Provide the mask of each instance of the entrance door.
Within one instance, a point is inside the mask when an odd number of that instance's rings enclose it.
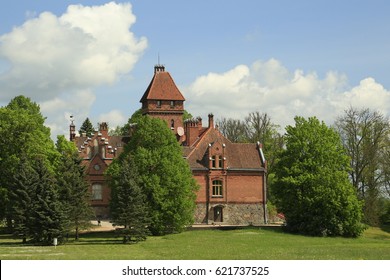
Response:
[[[221,206],[218,206],[214,207],[214,222],[223,222],[223,208]]]

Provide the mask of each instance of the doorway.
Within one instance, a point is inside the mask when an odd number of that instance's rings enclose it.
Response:
[[[221,206],[218,206],[214,207],[214,222],[223,222],[223,208]]]

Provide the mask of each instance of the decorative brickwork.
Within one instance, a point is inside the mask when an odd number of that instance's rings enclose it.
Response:
[[[267,168],[260,143],[233,143],[223,136],[219,130],[214,125],[214,115],[208,114],[208,127],[203,127],[201,118],[186,120],[183,124],[184,103],[185,99],[169,74],[162,65],[156,65],[153,78],[141,99],[143,114],[165,120],[183,148],[183,156],[187,161],[195,179],[200,187],[197,193],[196,202],[197,206],[194,215],[195,224],[204,224],[255,225],[267,223],[266,202],[266,176]],[[94,208],[97,217],[105,218],[109,216],[109,211],[110,190],[104,180],[103,174],[112,160],[118,156],[129,141],[129,137],[108,136],[108,123],[102,123],[98,131],[91,137],[83,136],[79,137],[75,136],[75,128],[72,120],[70,128],[70,139],[76,143],[88,174],[87,178],[91,184],[91,204]]]

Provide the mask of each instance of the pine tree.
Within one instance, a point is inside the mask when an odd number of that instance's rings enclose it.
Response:
[[[35,243],[46,244],[51,244],[53,238],[63,238],[65,218],[59,199],[56,181],[53,174],[46,167],[42,159],[38,158],[35,163],[34,168],[37,174],[37,186],[34,195],[32,195],[31,220],[29,227],[30,235]]]
[[[50,137],[50,129],[44,125],[45,119],[40,112],[40,108],[38,104],[23,96],[17,96],[6,106],[0,108],[0,133],[1,137],[0,146],[0,201],[5,202],[0,208],[0,217],[6,217],[8,228],[12,228],[13,221],[12,210],[13,201],[10,195],[10,188],[15,184],[13,174],[15,174],[22,156],[29,162],[40,156],[46,166],[51,172],[55,171],[53,163],[57,160],[58,154]]]
[[[27,239],[30,235],[30,228],[31,218],[32,196],[35,192],[37,187],[38,182],[37,175],[35,171],[31,166],[25,157],[23,157],[20,162],[16,171],[13,177],[13,181],[14,183],[11,187],[9,192],[10,200],[12,200],[11,210],[13,219],[13,230],[14,234],[18,237],[22,237],[24,243],[26,243]]]
[[[150,234],[148,227],[150,223],[148,208],[146,201],[146,198],[140,186],[140,180],[137,169],[133,161],[130,157],[125,157],[121,163],[121,167],[111,180],[111,196],[110,209],[113,223],[117,225],[124,226],[124,228],[120,231],[123,237],[123,243],[141,241],[146,239],[146,236]]]
[[[75,231],[75,239],[79,239],[79,230],[82,228],[88,228],[90,225],[90,219],[94,215],[89,202],[90,196],[88,189],[88,184],[85,177],[85,167],[80,164],[82,160],[79,156],[76,147],[73,142],[67,141],[64,136],[59,136],[56,144],[57,148],[61,155],[61,161],[57,169],[57,178],[59,189],[60,200],[66,217],[65,220],[67,223],[67,229]]]
[[[82,124],[79,131],[80,136],[82,133],[86,133],[86,136],[90,137],[94,132],[94,128],[89,118],[86,118],[84,122]]]

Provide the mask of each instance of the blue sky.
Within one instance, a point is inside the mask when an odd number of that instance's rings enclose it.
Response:
[[[140,107],[139,100],[152,78],[154,65],[160,60],[171,74],[187,100],[185,106],[193,115],[205,118],[210,111],[218,118],[227,117],[242,118],[252,111],[268,112],[275,123],[283,126],[292,123],[295,115],[316,116],[330,124],[349,106],[368,107],[388,115],[390,111],[390,11],[389,1],[231,1],[227,0],[191,1],[168,0],[164,1],[140,0],[111,2],[105,1],[26,1],[16,0],[8,2],[0,12],[0,105],[6,105],[12,97],[22,93],[39,102],[53,134],[67,133],[68,115],[74,114],[78,125],[89,115],[94,123],[105,120],[113,126],[124,123],[133,112]]]

